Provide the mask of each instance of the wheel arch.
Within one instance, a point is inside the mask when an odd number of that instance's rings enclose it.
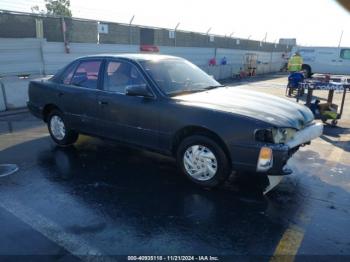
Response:
[[[62,111],[54,104],[46,104],[43,109],[42,112],[43,119],[46,123],[48,119],[47,119],[51,111],[52,112],[53,110],[57,110]]]
[[[231,161],[231,157],[229,151],[229,150],[226,144],[217,133],[205,127],[199,126],[186,126],[177,131],[173,137],[171,150],[173,155],[177,155],[176,154],[177,149],[183,139],[184,139],[190,136],[197,135],[202,135],[212,139],[213,140],[222,148],[228,159],[230,164],[232,163]]]

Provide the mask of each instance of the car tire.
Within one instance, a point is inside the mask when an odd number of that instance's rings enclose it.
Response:
[[[202,135],[195,135],[186,138],[179,144],[177,151],[177,164],[182,173],[193,182],[204,187],[216,187],[225,181],[231,173],[231,168],[227,157],[224,151],[214,140]]]
[[[47,123],[49,132],[54,142],[60,146],[68,146],[76,142],[78,138],[79,134],[68,127],[67,127],[65,119],[64,121],[64,116],[61,111],[57,110],[52,110],[54,111],[51,111],[47,119],[48,119]]]

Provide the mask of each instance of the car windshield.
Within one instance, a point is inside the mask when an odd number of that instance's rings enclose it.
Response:
[[[213,88],[223,86],[214,79],[199,68],[193,64],[183,59],[175,59],[146,60],[140,62],[144,69],[149,73],[159,86],[166,94],[170,96],[174,96],[182,94],[198,92],[207,90]]]

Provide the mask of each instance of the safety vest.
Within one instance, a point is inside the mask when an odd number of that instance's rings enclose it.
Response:
[[[302,57],[297,55],[292,56],[289,60],[288,65],[288,71],[292,72],[301,71],[302,67],[303,61]]]

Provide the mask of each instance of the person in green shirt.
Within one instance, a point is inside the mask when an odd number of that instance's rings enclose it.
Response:
[[[288,71],[292,73],[293,72],[297,72],[302,70],[303,59],[300,54],[301,53],[297,52],[289,59],[288,64]]]

